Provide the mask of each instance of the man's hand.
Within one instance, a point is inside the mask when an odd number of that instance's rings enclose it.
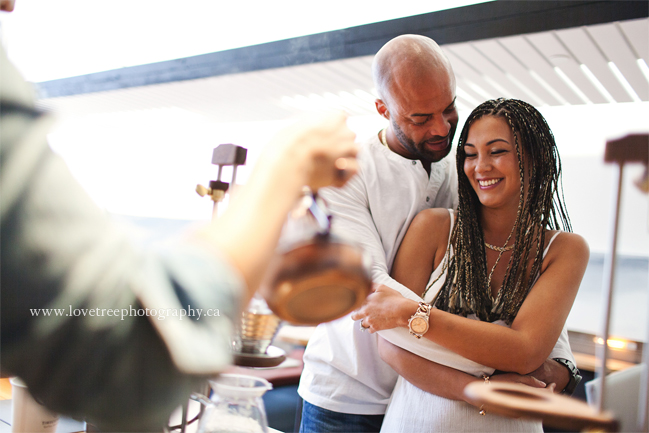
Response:
[[[528,376],[532,376],[539,380],[549,384],[555,384],[554,392],[560,393],[568,384],[570,379],[570,374],[567,368],[552,359],[546,359],[544,363],[536,370],[528,374]]]
[[[352,320],[361,320],[361,325],[372,333],[381,330],[407,326],[409,318],[417,311],[418,303],[404,297],[398,292],[384,285],[374,284],[373,291],[366,299],[362,307],[353,312],[351,316]]]
[[[515,373],[504,373],[493,375],[488,379],[492,382],[499,382],[518,383],[529,386],[537,388],[546,388],[547,386],[545,382],[539,380],[532,376],[528,375],[522,375]],[[550,384],[551,387],[555,384]]]

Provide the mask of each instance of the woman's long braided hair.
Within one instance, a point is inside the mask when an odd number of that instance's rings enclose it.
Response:
[[[448,267],[447,279],[433,302],[437,308],[463,316],[474,314],[481,320],[492,322],[500,319],[511,324],[540,272],[543,256],[544,234],[546,230],[562,228],[566,231],[572,231],[564,202],[561,181],[561,164],[553,135],[543,116],[531,105],[520,100],[499,98],[482,103],[470,114],[460,135],[456,158],[459,183],[458,190],[459,195],[458,218],[451,237],[452,257],[449,250],[445,259]],[[484,116],[492,116],[505,118],[514,132],[516,150],[518,158],[521,186],[517,218],[513,230],[515,245],[509,261],[503,283],[496,300],[492,300],[487,267],[485,244],[480,219],[480,202],[464,171],[466,155],[464,147],[471,124]],[[528,257],[534,254],[534,260],[528,273]],[[526,158],[529,163],[527,174],[523,168]],[[524,189],[526,175],[528,184],[527,195]]]

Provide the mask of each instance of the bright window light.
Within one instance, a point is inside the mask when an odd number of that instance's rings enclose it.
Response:
[[[649,82],[649,68],[647,64],[644,59],[640,58],[641,59],[637,59],[637,63],[646,80]]]
[[[561,79],[570,87],[585,104],[592,104],[592,102],[566,74],[557,66],[555,65],[554,70]]]
[[[609,348],[620,350],[625,350],[623,349],[632,350],[637,350],[637,343],[618,338],[610,338],[606,341]],[[599,337],[595,337],[594,340],[599,345],[603,345],[603,338]]]
[[[602,84],[595,76],[589,68],[584,64],[580,64],[580,68],[584,73],[589,80],[609,103],[615,103],[615,100]]]
[[[548,104],[534,92],[517,79],[516,77],[509,73],[506,73],[506,77],[518,87],[525,93],[534,101],[534,105],[539,106],[548,106]]]
[[[375,102],[376,98],[377,97],[368,92],[360,89],[356,89],[355,91],[354,89],[354,95],[366,102],[372,104],[373,107]]]
[[[507,90],[494,80],[490,78],[491,77],[485,75],[483,78],[484,80],[497,90],[501,94],[497,97],[502,97],[511,98],[514,96]]]
[[[609,62],[608,65],[611,70],[620,83],[624,88],[629,95],[633,100],[635,102],[641,102],[641,100],[635,91],[618,68],[613,62]]]
[[[528,70],[533,79],[538,82],[541,86],[563,105],[570,105],[568,101],[564,98],[551,86],[534,70]]]
[[[457,88],[456,86],[456,95],[462,98],[474,106],[474,107],[480,104],[480,101],[477,100],[467,92],[462,89],[458,86]]]
[[[342,100],[354,107],[357,111],[359,110],[363,112],[367,112],[372,114],[375,113],[374,106],[374,101],[369,103],[355,95],[345,91],[342,91],[337,94]]]
[[[481,96],[486,100],[493,99],[492,95],[491,95],[480,86],[470,80],[466,79],[464,79],[464,80],[470,88]]]

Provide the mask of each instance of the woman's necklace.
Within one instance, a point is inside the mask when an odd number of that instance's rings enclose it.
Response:
[[[492,279],[493,274],[504,252],[512,250],[515,245],[507,246],[514,232],[516,225],[514,225],[505,243],[505,247],[498,247],[490,244],[485,241],[484,243],[486,247],[492,250],[499,252],[499,254],[494,265],[489,273],[487,285],[487,289],[493,302],[494,298],[491,294],[491,288],[490,284]],[[504,284],[504,280],[502,285],[501,283],[501,289]],[[500,292],[500,289],[497,291]]]
[[[514,247],[514,245],[507,246],[503,247],[499,247],[488,243],[485,241],[484,243],[486,247],[492,250],[500,252],[504,252],[512,250]]]

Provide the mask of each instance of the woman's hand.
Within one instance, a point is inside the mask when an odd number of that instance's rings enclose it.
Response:
[[[386,329],[391,329],[397,327],[407,327],[409,318],[417,311],[418,303],[414,301],[404,297],[398,292],[384,285],[374,284],[373,291],[366,299],[362,307],[353,312],[351,316],[352,320],[360,320],[362,327],[366,329],[371,333]]]

